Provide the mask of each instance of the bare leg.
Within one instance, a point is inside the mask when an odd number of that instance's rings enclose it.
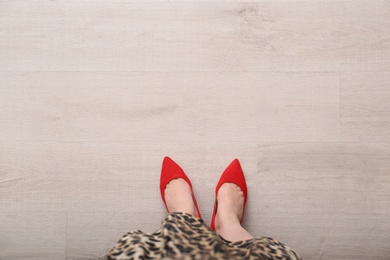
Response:
[[[217,201],[218,199],[218,205],[216,217],[215,222],[216,232],[225,239],[233,242],[241,240],[246,240],[254,237],[250,234],[241,226],[240,221],[242,215],[244,203],[244,198],[243,193],[240,188],[236,185],[232,183],[226,183],[221,186],[218,192]]]
[[[199,217],[198,216],[194,202],[192,198],[192,195],[190,187],[186,181],[181,178],[170,181],[166,187],[164,192],[165,198],[169,212],[182,212],[190,214],[194,216]]]

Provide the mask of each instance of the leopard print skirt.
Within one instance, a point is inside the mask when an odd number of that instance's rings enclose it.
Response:
[[[203,220],[186,213],[180,213],[176,212],[170,214],[163,218],[161,228],[152,234],[147,234],[139,230],[127,233],[117,243],[108,253],[104,260],[145,259],[229,259],[296,259],[300,259],[297,253],[282,243],[272,238],[266,237],[255,238],[243,241],[231,242],[224,239],[208,227]]]

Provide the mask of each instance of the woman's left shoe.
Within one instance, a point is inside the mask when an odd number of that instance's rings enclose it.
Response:
[[[188,184],[191,190],[191,194],[196,208],[197,213],[199,218],[202,218],[198,206],[193,190],[192,185],[190,180],[184,172],[182,168],[168,156],[166,156],[163,161],[161,174],[160,179],[160,188],[161,196],[166,208],[168,213],[170,213],[167,205],[165,199],[165,189],[169,182],[173,180],[174,179],[181,178],[185,180]]]
[[[210,228],[215,231],[216,230],[215,225],[215,219],[217,211],[218,202],[217,200],[218,192],[221,186],[225,183],[233,183],[235,184],[242,190],[244,198],[244,202],[242,216],[240,220],[240,223],[242,223],[244,216],[244,212],[247,199],[247,187],[243,171],[242,170],[241,166],[238,159],[236,157],[224,171],[222,174],[216,187],[215,194],[215,198],[214,207]]]

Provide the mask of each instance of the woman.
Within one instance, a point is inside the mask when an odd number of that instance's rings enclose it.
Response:
[[[180,166],[175,163],[171,158],[165,157],[163,161],[160,182],[160,190],[163,201],[169,214],[163,218],[160,229],[150,235],[139,230],[128,233],[122,237],[106,256],[105,260],[120,259],[301,259],[294,251],[277,240],[267,237],[255,238],[244,229],[241,225],[247,198],[247,188],[244,175],[238,159],[234,159],[221,176],[216,188],[216,193],[212,218],[210,227],[203,222],[193,190],[191,182]]]

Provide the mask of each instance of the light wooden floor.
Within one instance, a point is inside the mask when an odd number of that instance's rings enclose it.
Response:
[[[124,233],[136,229],[152,232],[156,229],[165,213],[158,189],[158,182],[163,156],[168,155],[180,164],[192,180],[205,221],[210,222],[215,185],[225,167],[235,158],[239,158],[247,177],[249,196],[244,226],[255,236],[271,236],[295,248],[304,259],[390,260],[390,1],[237,1],[105,1],[0,0],[0,259],[56,260],[100,259]]]

